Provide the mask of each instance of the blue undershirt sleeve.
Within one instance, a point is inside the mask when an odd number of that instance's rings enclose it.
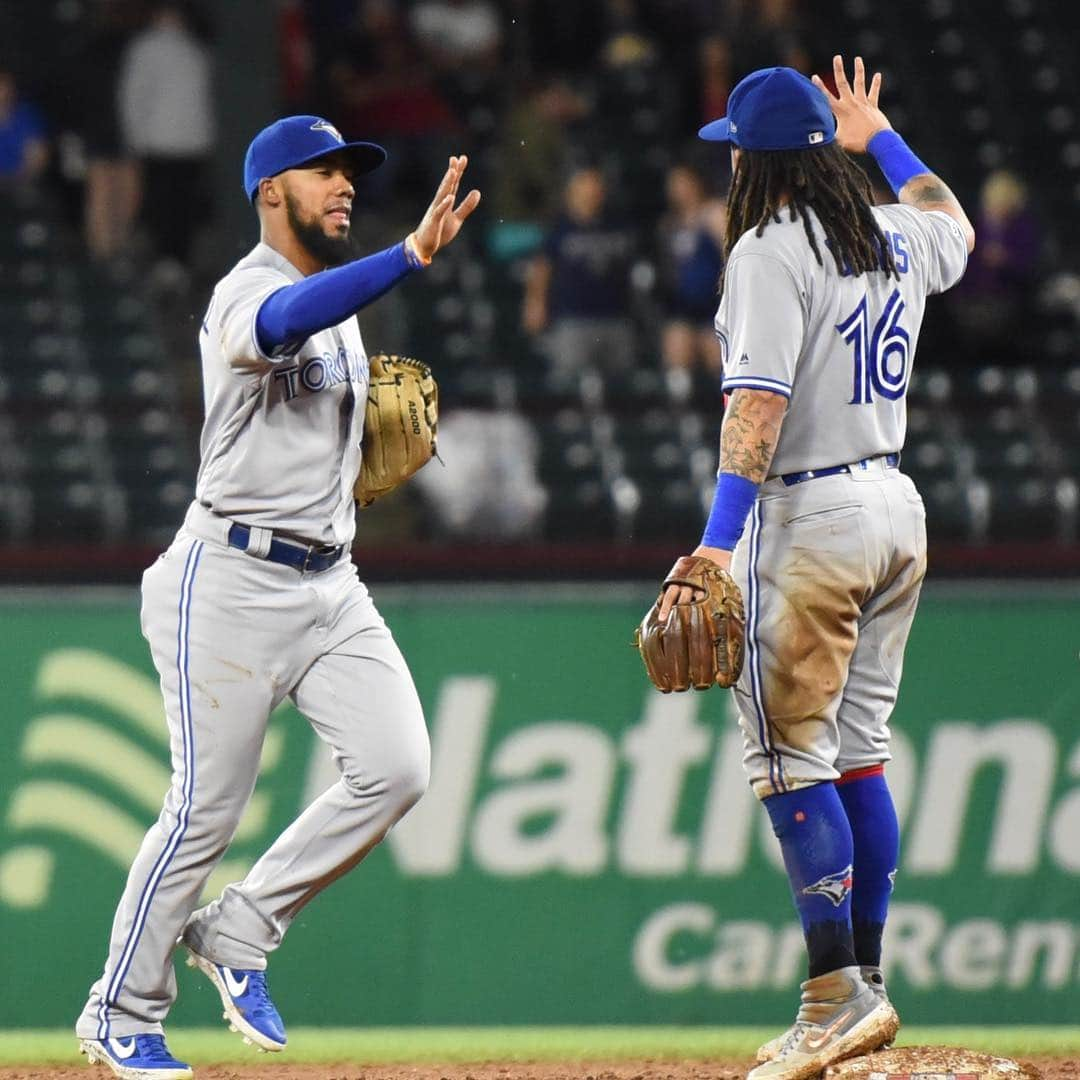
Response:
[[[403,242],[392,247],[339,267],[326,270],[275,291],[263,301],[256,315],[255,328],[258,345],[266,357],[276,359],[295,350],[312,334],[338,324],[384,294],[415,268],[415,264],[408,259]]]

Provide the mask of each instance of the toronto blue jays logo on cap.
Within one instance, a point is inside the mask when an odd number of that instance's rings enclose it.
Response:
[[[334,126],[324,119],[318,119],[316,123],[312,124],[310,129],[314,131],[322,131],[326,132],[336,139],[340,143],[344,143],[344,138]]]
[[[850,893],[853,881],[853,867],[850,865],[839,872],[827,875],[811,885],[805,887],[802,891],[804,895],[818,894],[824,896],[832,902],[835,907],[839,907]]]
[[[355,175],[366,173],[378,167],[386,159],[386,151],[376,144],[364,141],[346,141],[337,128],[324,118],[312,115],[299,115],[281,118],[258,133],[248,147],[244,165],[244,187],[250,201],[255,201],[261,180],[304,165],[327,155],[345,153]]]

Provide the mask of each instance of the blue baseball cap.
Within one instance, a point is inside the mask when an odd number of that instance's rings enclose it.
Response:
[[[358,174],[371,172],[382,164],[387,156],[386,149],[376,144],[362,141],[346,142],[337,129],[325,119],[311,115],[299,115],[282,118],[260,131],[251,142],[246,152],[244,166],[244,187],[250,201],[254,202],[260,181],[332,153],[345,152],[352,158],[354,168]]]
[[[742,79],[732,90],[728,100],[728,115],[703,126],[698,133],[700,139],[728,142],[746,150],[792,150],[813,148],[833,142],[835,138],[835,121],[825,94],[802,74],[789,67],[771,67],[753,72]]]

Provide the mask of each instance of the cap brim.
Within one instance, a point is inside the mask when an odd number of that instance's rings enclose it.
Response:
[[[699,138],[709,141],[729,142],[732,141],[731,136],[729,119],[726,117],[713,121],[700,128],[698,134]]]
[[[387,157],[387,151],[380,145],[368,142],[358,141],[356,142],[344,143],[319,152],[294,163],[288,168],[295,168],[337,153],[346,153],[352,161],[355,172],[359,175],[372,172],[384,163]]]

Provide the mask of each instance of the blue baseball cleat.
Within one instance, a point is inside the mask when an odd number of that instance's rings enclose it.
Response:
[[[107,1065],[115,1075],[123,1080],[188,1080],[194,1076],[189,1064],[176,1060],[168,1050],[163,1036],[159,1034],[138,1034],[120,1038],[109,1038],[104,1040],[80,1039],[80,1053],[85,1053],[90,1064],[101,1063]]]
[[[239,1032],[246,1042],[255,1046],[257,1050],[275,1052],[284,1049],[287,1040],[283,1022],[269,995],[265,971],[233,968],[217,964],[192,950],[190,946],[184,945],[189,954],[186,964],[203,972],[217,988],[225,1010],[224,1017],[230,1024],[230,1029]]]

